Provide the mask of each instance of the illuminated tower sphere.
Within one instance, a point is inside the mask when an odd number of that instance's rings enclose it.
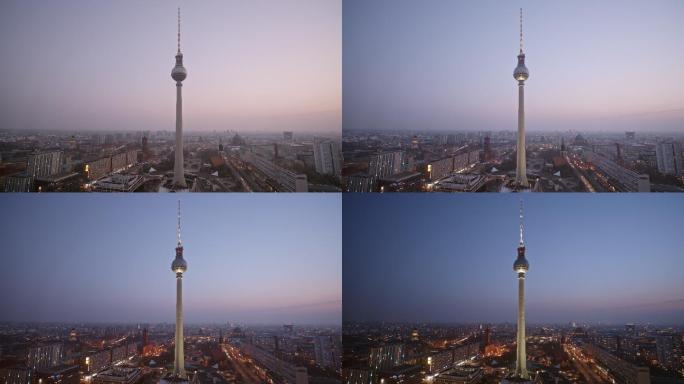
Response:
[[[173,187],[176,189],[185,189],[187,186],[184,175],[183,141],[182,124],[182,81],[186,79],[187,75],[187,71],[183,65],[183,55],[180,48],[180,7],[178,10],[178,50],[175,57],[176,63],[171,73],[172,79],[176,81],[177,92],[176,115],[176,139],[174,168]]]
[[[520,12],[520,49],[518,57],[518,64],[514,71],[514,78],[518,81],[519,95],[518,124],[517,152],[516,183],[519,187],[527,188],[529,186],[526,171],[526,157],[525,134],[524,99],[524,82],[529,78],[529,72],[525,64],[525,55],[523,51],[522,9],[521,7]]]
[[[181,223],[180,200],[178,203],[178,216],[177,239],[176,256],[172,263],[171,268],[176,275],[177,294],[176,309],[175,349],[175,355],[173,373],[173,377],[180,379],[186,379],[186,375],[184,363],[184,348],[183,325],[182,287],[182,282],[183,274],[187,269],[187,264],[183,257],[183,248],[181,238]]]

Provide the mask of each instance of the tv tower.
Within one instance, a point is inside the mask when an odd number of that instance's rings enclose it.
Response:
[[[174,366],[172,376],[179,379],[187,379],[184,363],[184,348],[183,325],[182,290],[182,282],[183,274],[187,269],[187,264],[183,257],[183,248],[181,238],[181,222],[180,199],[178,205],[177,243],[175,258],[172,263],[171,268],[176,275],[177,294],[176,307],[175,351]]]
[[[176,63],[171,73],[172,79],[176,81],[177,94],[176,111],[176,136],[175,157],[174,168],[173,185],[174,189],[186,189],[187,185],[184,175],[183,138],[182,127],[182,82],[187,76],[187,72],[183,64],[183,55],[180,48],[180,8],[178,8],[178,32],[177,36],[178,42],[178,49],[175,57]]]
[[[520,8],[520,47],[517,66],[514,71],[514,77],[518,82],[519,99],[518,118],[517,156],[516,178],[515,181],[518,187],[528,188],[529,185],[526,173],[526,159],[525,136],[524,96],[524,82],[529,78],[529,72],[525,64],[525,55],[523,51],[523,47],[522,8]]]
[[[523,203],[520,199],[519,229],[520,235],[519,245],[517,249],[517,258],[513,266],[514,271],[518,274],[518,308],[517,331],[517,345],[516,364],[514,376],[521,379],[529,379],[529,375],[526,366],[526,348],[525,325],[525,295],[524,291],[525,279],[525,275],[529,268],[529,264],[525,257],[524,233],[523,210]]]

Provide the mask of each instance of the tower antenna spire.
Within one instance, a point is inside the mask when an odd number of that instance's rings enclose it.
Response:
[[[520,246],[524,246],[524,224],[523,217],[524,219],[523,210],[523,203],[522,199],[520,199],[519,218],[520,242]]]
[[[181,24],[180,11],[180,7],[178,7],[178,30],[177,34],[178,46],[178,53],[180,53],[180,34]]]
[[[179,247],[182,245],[181,236],[181,207],[180,200],[178,200],[178,208],[177,221],[178,219],[177,228],[177,243]]]
[[[523,41],[522,30],[522,8],[520,8],[520,53],[522,54]]]

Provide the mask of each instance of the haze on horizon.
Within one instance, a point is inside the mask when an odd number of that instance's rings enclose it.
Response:
[[[524,49],[530,74],[525,86],[526,131],[602,131],[675,132],[684,130],[684,74],[681,68],[684,52],[680,47],[684,30],[684,3],[676,0],[580,1],[552,3],[535,0],[522,0],[504,3],[491,0],[472,2],[463,1],[349,0],[343,4],[343,130],[405,130],[409,131],[480,130],[488,131],[515,130],[517,122],[517,85],[512,75],[519,49],[519,7],[524,9]]]
[[[205,323],[296,324],[340,325],[341,320],[342,280],[341,259],[341,198],[340,194],[298,195],[256,195],[252,194],[188,195],[101,194],[84,197],[71,194],[41,195],[11,194],[3,197],[0,211],[14,219],[0,222],[0,231],[3,235],[0,277],[0,321],[31,322],[127,323],[162,322],[173,323],[175,311],[175,277],[170,267],[175,254],[177,198],[182,200],[182,238],[188,269],[183,278],[184,317],[187,324]]]
[[[175,85],[170,75],[177,49],[177,6],[181,7],[182,30],[181,45],[188,77],[183,83],[184,131],[250,131],[341,132],[341,1],[295,0],[284,2],[262,0],[250,1],[152,1],[140,2],[129,0],[112,2],[79,0],[52,2],[11,0],[4,3],[0,19],[0,48],[3,54],[3,89],[0,99],[0,129],[116,131],[173,130],[175,126]]]
[[[420,196],[413,194],[366,196],[346,193],[343,197],[343,288],[344,296],[343,321],[425,322],[430,323],[515,323],[517,307],[517,278],[512,268],[519,239],[518,222],[519,194],[497,195],[472,194]],[[526,257],[531,265],[526,280],[526,320],[528,324],[582,322],[623,324],[629,322],[684,325],[684,283],[682,279],[684,239],[681,235],[681,213],[684,209],[684,200],[674,194],[539,194],[531,198],[524,197]]]

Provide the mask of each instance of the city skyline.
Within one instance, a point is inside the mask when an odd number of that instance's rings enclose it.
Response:
[[[511,263],[518,241],[518,195],[489,196],[461,194],[456,198],[442,194],[423,199],[413,194],[360,196],[350,194],[344,196],[343,257],[345,303],[343,313],[344,321],[423,322],[443,323],[515,322],[515,295],[517,282],[511,278]],[[682,201],[675,196],[620,195],[616,196],[562,194],[524,197],[526,256],[535,262],[526,283],[526,318],[528,324],[582,322],[614,322],[684,323],[684,285],[676,272],[684,267],[678,253],[684,245],[676,225]],[[409,217],[400,227],[385,225]],[[644,223],[650,223],[645,232]]]
[[[73,195],[53,196],[37,199],[24,195],[7,195],[3,201],[3,212],[17,219],[12,223],[2,222],[0,229],[7,239],[4,243],[4,267],[0,273],[2,292],[11,292],[0,300],[3,311],[0,321],[82,322],[173,322],[175,281],[168,270],[176,247],[177,194],[163,197],[107,195],[85,198]],[[188,324],[230,322],[260,324],[339,324],[341,319],[341,197],[337,195],[320,195],[309,198],[274,195],[236,195],[228,202],[222,197],[184,195],[180,198],[183,209],[183,240],[185,257],[193,262],[186,275],[184,294],[184,316]],[[47,268],[40,267],[49,260],[53,263]],[[37,232],[41,241],[35,241]]]
[[[295,0],[287,4],[259,2],[214,2],[169,4],[162,2],[140,4],[129,1],[109,4],[72,0],[58,4],[45,4],[31,1],[7,3],[1,19],[2,43],[7,69],[14,74],[6,82],[2,100],[3,128],[34,130],[172,130],[174,102],[168,81],[169,59],[176,51],[176,6],[181,6],[183,14],[183,51],[192,70],[185,84],[185,131],[236,131],[275,132],[286,130],[302,132],[339,132],[341,113],[341,5],[339,1],[325,2]]]
[[[534,76],[528,83],[526,128],[530,131],[596,130],[617,132],[626,130],[674,132],[681,129],[684,119],[683,92],[673,84],[684,82],[684,76],[677,65],[684,57],[677,47],[684,28],[678,23],[684,13],[684,5],[675,1],[648,3],[641,1],[592,3],[587,1],[562,4],[549,4],[536,1],[522,1],[503,7],[492,1],[472,3],[463,2],[447,3],[435,1],[424,3],[377,1],[373,2],[347,1],[343,8],[344,130],[403,130],[416,132],[457,130],[486,131],[514,130],[516,87],[510,76],[518,46],[518,8],[525,8],[525,50]]]

